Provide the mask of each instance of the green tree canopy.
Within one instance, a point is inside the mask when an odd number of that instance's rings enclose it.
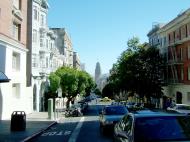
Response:
[[[110,71],[109,83],[113,83],[111,84],[114,85],[114,88],[118,88],[116,92],[125,91],[132,92],[136,93],[140,95],[140,97],[144,97],[145,96],[149,98],[152,97],[158,97],[162,94],[163,78],[162,78],[164,66],[164,61],[162,57],[159,53],[159,50],[155,47],[149,47],[145,50],[145,45],[139,43],[139,39],[135,37],[134,37],[127,42],[128,46],[127,50],[123,51],[120,57],[118,58],[117,63],[115,63]]]
[[[52,91],[56,91],[60,86],[62,90],[62,96],[68,98],[68,103],[79,94],[84,95],[84,96],[89,95],[95,84],[92,78],[88,73],[84,71],[80,71],[76,69],[68,67],[62,67],[58,69],[57,68],[56,72],[50,74],[50,78],[49,76],[50,82],[50,87]]]

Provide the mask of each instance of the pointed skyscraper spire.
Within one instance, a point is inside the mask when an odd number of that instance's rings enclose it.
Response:
[[[101,70],[100,63],[98,62],[96,63],[95,74],[95,82],[97,83],[98,80],[101,75]]]

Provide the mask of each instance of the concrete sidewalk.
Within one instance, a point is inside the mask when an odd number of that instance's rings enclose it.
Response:
[[[0,142],[14,142],[27,141],[33,137],[37,136],[39,134],[53,125],[54,125],[58,122],[57,121],[48,119],[48,113],[46,112],[33,112],[35,113],[27,114],[26,117],[26,130],[24,131],[11,131],[10,128],[11,121],[9,120],[0,120]]]

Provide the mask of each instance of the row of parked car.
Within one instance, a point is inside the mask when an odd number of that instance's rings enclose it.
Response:
[[[190,117],[189,113],[176,112],[173,108],[172,112],[168,107],[168,111],[156,110],[143,109],[135,111],[129,111],[125,105],[119,105],[113,104],[111,105],[105,106],[100,112],[99,118],[100,122],[100,127],[101,133],[105,134],[106,132],[110,132],[110,127],[113,131],[113,133],[114,141],[119,142],[153,142],[168,141],[172,142],[181,141],[190,141]],[[183,105],[178,105],[178,104],[174,107],[178,108],[178,106],[185,106]]]

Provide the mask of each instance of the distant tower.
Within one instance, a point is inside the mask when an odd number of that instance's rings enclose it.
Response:
[[[101,75],[101,70],[100,63],[98,62],[96,63],[95,74],[95,82],[97,83],[99,78]]]

